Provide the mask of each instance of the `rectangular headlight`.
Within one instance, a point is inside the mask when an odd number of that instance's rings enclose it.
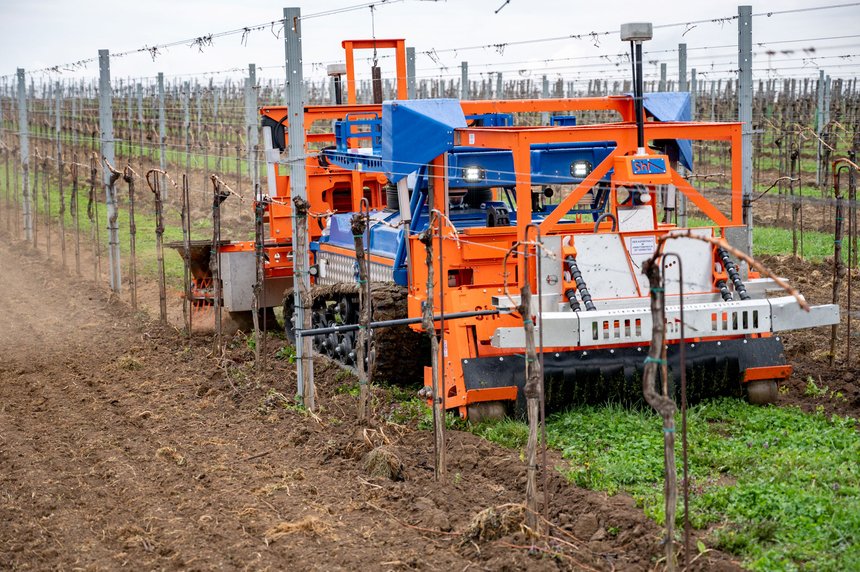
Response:
[[[484,179],[484,174],[483,170],[479,167],[475,166],[467,166],[462,168],[462,177],[465,182],[471,183],[475,183],[479,182]]]
[[[584,178],[592,171],[592,167],[589,161],[580,160],[572,163],[570,167],[570,172],[572,177],[579,178]]]

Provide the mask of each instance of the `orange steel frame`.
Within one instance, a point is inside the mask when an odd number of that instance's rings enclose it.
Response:
[[[518,215],[516,228],[472,228],[459,232],[462,242],[444,241],[444,268],[436,268],[437,275],[447,281],[448,273],[468,268],[473,283],[445,288],[445,308],[449,311],[491,309],[490,297],[505,294],[501,263],[503,254],[516,241],[523,241],[531,219],[530,144],[575,141],[616,141],[616,150],[600,164],[539,224],[542,235],[594,231],[591,223],[560,223],[562,217],[612,168],[615,157],[635,152],[636,140],[633,100],[628,95],[571,99],[461,101],[463,114],[551,112],[606,110],[617,112],[621,123],[564,127],[469,128],[457,130],[455,137],[458,145],[512,150],[514,161]],[[321,167],[312,150],[335,144],[334,132],[319,129],[347,116],[381,115],[381,104],[356,104],[354,50],[395,48],[396,52],[397,98],[406,98],[405,41],[401,40],[349,40],[342,43],[346,52],[348,105],[306,106],[305,115],[307,186],[311,213],[332,212],[340,203],[349,204],[349,211],[358,211],[361,198],[368,197],[371,210],[383,207],[385,178],[382,173],[350,171],[333,165]],[[519,326],[520,319],[506,315],[478,317],[446,323],[446,345],[441,349],[446,365],[446,408],[458,408],[465,415],[468,403],[516,398],[516,387],[465,391],[461,359],[480,356],[509,355],[517,352],[493,348],[489,341],[498,326]],[[723,214],[675,171],[671,174],[674,185],[721,228],[741,224],[740,167],[740,123],[663,123],[646,122],[646,139],[726,140],[732,144],[732,186],[731,215]],[[266,274],[270,277],[292,276],[290,218],[292,214],[288,170],[276,164],[276,188],[268,190],[273,201],[266,206],[265,221],[268,225]],[[427,269],[415,263],[410,270],[409,316],[420,316]],[[433,207],[446,212],[444,157],[439,157],[430,164],[431,184],[435,189]],[[271,106],[260,109],[261,114],[279,122],[287,115],[287,107]],[[517,278],[508,285],[521,284],[524,275],[521,259],[509,260],[509,272]],[[323,229],[324,219],[310,218],[310,240],[318,240]],[[423,246],[412,236],[409,245],[412,260],[423,260]],[[223,249],[253,250],[253,242],[234,242]],[[432,300],[438,312],[439,295]],[[336,194],[349,197],[339,202]],[[660,232],[670,228],[660,224]]]
[[[347,78],[347,104],[353,104],[357,103],[354,55],[354,51],[361,49],[395,49],[397,99],[407,99],[407,90],[406,51],[404,39],[372,39],[370,40],[346,40],[342,42],[342,46],[345,50]]]
[[[526,275],[523,257],[509,258],[507,266],[508,281],[503,275],[502,262],[505,252],[516,242],[526,242],[527,227],[532,223],[530,149],[535,144],[563,142],[614,141],[617,147],[537,225],[543,236],[594,232],[594,223],[561,222],[562,218],[607,174],[619,157],[636,153],[636,125],[629,121],[626,104],[617,108],[627,120],[620,123],[562,127],[463,128],[455,131],[455,145],[508,150],[512,151],[516,178],[517,227],[474,228],[461,230],[458,237],[443,229],[450,239],[443,241],[443,267],[435,257],[434,265],[437,287],[432,301],[435,314],[440,312],[440,282],[443,286],[446,312],[491,309],[491,296],[504,296],[506,287],[515,294]],[[440,359],[445,361],[444,400],[446,409],[458,408],[463,416],[469,404],[482,401],[516,398],[516,387],[466,390],[461,360],[479,357],[513,355],[522,352],[491,347],[490,340],[497,327],[519,327],[523,319],[510,315],[478,317],[445,322],[445,345],[440,350]],[[645,141],[672,139],[728,141],[732,148],[732,180],[731,213],[725,214],[672,169],[671,180],[681,192],[721,229],[742,225],[742,205],[740,171],[741,123],[671,123],[645,122]],[[426,299],[427,268],[415,263],[410,270],[409,316],[421,316],[421,305]],[[431,207],[446,213],[447,204],[444,157],[438,157],[429,165],[433,199]],[[448,286],[448,277],[466,269],[470,272],[471,284]],[[413,235],[409,245],[412,260],[424,260],[424,245]],[[636,233],[659,235],[677,227],[667,224],[657,224],[656,230]],[[577,348],[545,348],[545,352],[571,350]],[[429,371],[425,371],[425,382],[429,385]],[[535,277],[533,264],[528,275]],[[600,231],[610,229],[607,224],[600,227]],[[591,99],[585,105],[599,103]],[[613,180],[612,186],[624,182]],[[605,347],[620,347],[617,343]]]
[[[359,211],[362,197],[368,198],[371,209],[383,208],[385,199],[383,189],[387,180],[383,173],[368,171],[352,171],[333,165],[321,167],[313,150],[335,144],[335,134],[329,130],[319,131],[320,126],[330,126],[333,120],[342,120],[348,115],[354,117],[381,115],[382,106],[377,104],[349,104],[345,105],[306,106],[304,118],[307,190],[311,213],[325,213],[336,209],[338,192],[349,197],[350,205],[348,212]],[[634,113],[631,97],[611,96],[576,99],[504,100],[477,100],[460,102],[465,114],[551,112],[566,112],[588,110],[605,110],[617,112],[623,121],[630,121]],[[290,198],[288,169],[276,164],[276,189],[268,191],[273,202],[266,205],[264,217],[269,229],[266,244],[267,250],[278,245],[281,255],[277,261],[270,253],[265,272],[267,277],[292,277],[291,247],[292,239],[291,217],[292,209]],[[278,122],[284,119],[287,114],[286,106],[268,106],[260,109],[260,114]],[[310,240],[315,241],[321,236],[326,220],[312,217],[309,221]],[[235,242],[224,249],[253,249],[253,241],[242,246]],[[285,144],[288,142],[285,128]]]
[[[381,115],[382,106],[378,104],[356,104],[355,51],[370,49],[395,49],[397,98],[407,98],[406,73],[406,48],[404,39],[371,39],[366,40],[347,40],[342,43],[346,57],[348,100],[346,105],[306,106],[304,120],[307,190],[311,213],[323,213],[335,210],[348,202],[350,212],[359,211],[361,198],[367,198],[371,209],[383,208],[385,200],[383,190],[387,180],[382,173],[352,171],[332,165],[323,168],[313,154],[314,150],[335,144],[335,136],[330,128],[332,121],[365,116]],[[292,229],[291,225],[292,209],[289,186],[289,170],[276,164],[276,189],[268,189],[272,202],[265,206],[264,221],[268,227],[268,235],[265,239],[265,248],[269,256],[265,266],[266,278],[292,277]],[[624,96],[611,96],[576,99],[479,100],[461,102],[464,114],[544,112],[564,112],[590,110],[607,110],[617,112],[623,122],[631,121],[635,115],[632,98]],[[284,120],[287,114],[286,106],[268,106],[260,109],[260,114],[277,122]],[[324,218],[309,218],[310,241],[318,240],[326,223]],[[226,244],[222,250],[254,250],[253,241]]]

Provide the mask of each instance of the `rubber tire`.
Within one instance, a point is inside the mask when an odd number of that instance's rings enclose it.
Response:
[[[508,402],[502,401],[487,401],[471,404],[467,406],[467,418],[472,424],[476,424],[487,421],[498,421],[507,417],[508,409]]]
[[[776,403],[778,396],[778,385],[776,380],[758,380],[746,383],[747,398],[750,403],[756,405],[767,405]]]

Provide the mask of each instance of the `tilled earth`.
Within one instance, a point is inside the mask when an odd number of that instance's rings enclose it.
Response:
[[[857,335],[858,326],[856,293],[852,295],[852,334],[848,335],[849,300],[847,294],[848,273],[842,279],[838,300],[841,310],[841,325],[837,328],[832,363],[830,354],[832,330],[828,327],[790,332],[783,335],[787,360],[795,368],[791,378],[780,388],[779,405],[796,405],[807,411],[817,410],[860,418],[860,340]],[[779,276],[787,277],[811,304],[825,304],[833,302],[833,262],[830,258],[820,263],[814,263],[787,256],[765,256],[759,260]],[[853,270],[851,279],[855,285],[860,279],[860,272]]]
[[[319,414],[314,416],[291,405],[296,386],[293,367],[274,355],[280,344],[270,342],[267,365],[256,375],[249,345],[239,335],[222,359],[212,352],[211,336],[199,335],[189,341],[173,328],[151,323],[89,282],[67,277],[37,252],[0,235],[0,315],[4,317],[0,346],[0,569],[125,569],[380,570],[647,570],[659,567],[661,530],[624,495],[610,497],[568,485],[556,471],[549,471],[549,514],[553,537],[532,542],[521,525],[526,472],[518,452],[503,449],[465,432],[449,431],[449,471],[445,482],[434,481],[432,433],[383,420],[392,407],[387,392],[375,391],[375,419],[365,425],[356,422],[356,398],[342,389],[353,381],[338,369],[321,362],[317,364]],[[374,475],[365,464],[371,450],[384,451],[395,478]],[[696,559],[699,569],[736,569],[734,562],[714,550]],[[481,511],[494,506],[499,517],[475,519]]]

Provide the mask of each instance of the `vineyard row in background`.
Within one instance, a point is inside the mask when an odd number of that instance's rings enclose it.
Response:
[[[167,239],[181,238],[179,185],[184,174],[189,181],[193,238],[210,238],[213,172],[242,198],[226,201],[221,212],[226,238],[247,239],[253,237],[254,217],[251,201],[265,171],[259,127],[258,107],[280,103],[282,86],[270,80],[257,82],[252,65],[247,79],[207,85],[185,80],[147,82],[113,81],[111,103],[117,169],[130,165],[141,189],[148,191],[141,177],[155,167],[170,174],[160,181],[165,197],[164,223]],[[754,210],[772,216],[763,226],[773,226],[780,245],[761,244],[765,253],[783,252],[788,241],[795,254],[822,257],[832,252],[833,210],[831,160],[856,151],[860,137],[860,100],[855,79],[832,79],[822,74],[819,78],[758,81],[753,97],[753,169],[756,194],[761,201]],[[97,81],[39,82],[30,81],[28,88],[15,93],[9,85],[0,86],[0,116],[4,191],[8,204],[19,204],[23,169],[20,140],[21,98],[26,102],[29,149],[27,163],[30,189],[41,193],[41,202],[34,193],[36,214],[55,222],[72,214],[69,190],[75,175],[80,189],[86,188],[89,213],[104,212],[103,167],[99,154],[101,138]],[[423,80],[414,84],[419,97],[449,96],[523,98],[601,96],[626,93],[630,82],[597,80],[569,82],[500,81],[471,82],[469,94],[459,94],[459,81]],[[695,120],[731,121],[737,119],[737,80],[698,81],[680,87],[691,90]],[[727,192],[731,162],[728,144],[694,142],[696,168],[692,176],[699,187],[711,192]],[[306,82],[308,105],[332,103],[331,84]],[[154,224],[153,200],[139,197],[137,225]],[[614,120],[609,112],[586,111],[576,115],[580,124]],[[550,117],[521,113],[516,122],[529,124],[548,123]],[[167,256],[168,275],[176,285],[182,263]],[[820,206],[821,215],[803,222],[803,205]],[[366,101],[373,92],[370,81],[358,84],[359,101]],[[147,261],[146,247],[141,252],[144,272],[154,272],[154,260]],[[654,82],[649,89],[674,89],[674,82]],[[393,97],[391,81],[384,82],[385,97]],[[128,195],[120,190],[116,200],[126,205]],[[691,205],[688,214],[694,222],[700,215]],[[89,217],[77,222],[89,233]],[[315,125],[314,130],[331,130],[331,125]],[[63,186],[65,204],[59,199]],[[93,165],[98,172],[92,180]]]

